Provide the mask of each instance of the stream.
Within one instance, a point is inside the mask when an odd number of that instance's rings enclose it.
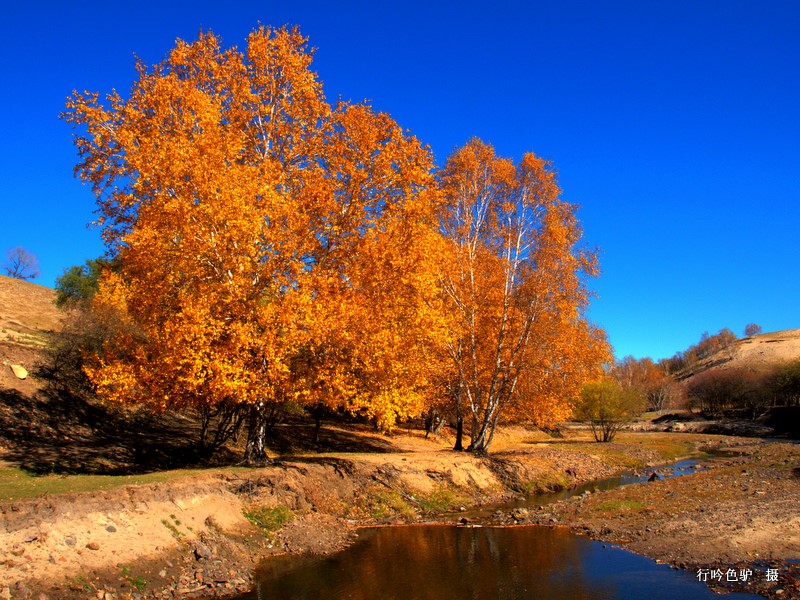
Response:
[[[540,493],[531,495],[516,501],[484,505],[467,509],[458,513],[455,521],[465,518],[472,522],[486,522],[492,514],[498,510],[506,512],[515,508],[525,508],[542,506],[571,498],[596,492],[609,490],[632,484],[646,482],[655,472],[657,477],[666,479],[690,474],[702,469],[699,459],[689,458],[672,463],[628,471],[611,477],[587,482],[573,487],[551,492]],[[445,514],[444,519],[449,515]]]
[[[256,589],[238,600],[308,599],[367,600],[514,600],[518,599],[555,600],[672,600],[676,598],[687,600],[720,598],[689,572],[676,570],[647,558],[573,534],[562,528],[535,527],[469,527],[412,525],[361,530],[358,542],[343,551],[326,557],[274,557],[263,562],[258,571]],[[726,599],[762,598],[756,595],[736,593],[725,595]]]
[[[590,540],[564,529],[538,526],[504,527],[437,525],[428,524],[361,529],[356,542],[341,552],[326,556],[279,556],[264,560],[257,569],[255,589],[235,600],[307,599],[364,600],[462,600],[568,599],[585,600],[655,600],[680,598],[686,600],[721,598],[690,572],[677,570],[609,544]],[[691,473],[698,469],[698,459],[687,460],[591,482],[568,490],[532,496],[520,502],[481,507],[457,513],[457,518],[468,517],[470,522],[484,520],[495,511],[548,504],[574,496],[646,481],[655,470],[663,477],[675,477]],[[728,600],[763,597],[755,594],[733,593],[723,596]]]

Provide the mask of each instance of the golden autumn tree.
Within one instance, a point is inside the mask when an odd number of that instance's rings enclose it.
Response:
[[[457,420],[468,419],[471,442],[468,450],[485,452],[501,418],[531,421],[542,427],[567,418],[583,382],[599,374],[600,367],[611,355],[604,333],[592,325],[584,316],[590,296],[585,279],[597,273],[596,256],[579,248],[581,232],[573,206],[562,201],[554,172],[548,163],[529,152],[518,165],[496,156],[493,147],[475,139],[451,155],[440,174],[444,198],[440,224],[449,245],[449,260],[442,272],[442,286],[455,327],[446,347],[450,362],[447,386],[456,406]],[[461,449],[460,424],[455,449]]]
[[[162,63],[150,69],[138,65],[138,78],[127,98],[113,92],[103,101],[94,93],[73,93],[64,117],[77,128],[78,175],[94,187],[104,239],[119,269],[106,275],[94,300],[97,306],[112,306],[132,323],[91,358],[87,372],[101,397],[123,404],[144,404],[156,410],[229,406],[250,411],[246,460],[259,463],[265,459],[265,409],[291,398],[311,403],[330,402],[342,405],[360,401],[359,385],[366,380],[374,391],[365,401],[371,407],[378,398],[394,398],[394,406],[373,412],[401,415],[406,397],[396,391],[396,381],[367,361],[388,350],[368,352],[359,346],[366,337],[379,344],[385,320],[369,320],[369,282],[389,279],[405,259],[421,255],[420,241],[433,226],[427,189],[432,185],[430,153],[387,116],[362,105],[328,105],[316,74],[310,70],[312,55],[298,30],[260,28],[249,36],[246,51],[224,50],[213,33],[203,33],[195,43],[179,42]],[[423,260],[405,290],[417,305],[429,292]],[[418,328],[406,332],[413,339],[429,325],[425,315],[396,318]],[[382,252],[386,260],[369,273],[362,252]],[[416,353],[408,358],[409,364],[420,361]],[[392,311],[389,301],[376,306]]]
[[[334,209],[319,227],[320,251],[314,258],[313,289],[307,342],[296,356],[296,391],[308,404],[331,408],[342,407],[373,419],[380,429],[389,431],[397,419],[420,413],[430,392],[429,373],[433,367],[432,354],[442,335],[442,312],[437,309],[438,285],[436,265],[441,247],[434,208],[437,192],[430,152],[415,139],[406,135],[387,115],[374,113],[366,107],[358,106],[339,109],[327,156],[328,166],[337,177]]]

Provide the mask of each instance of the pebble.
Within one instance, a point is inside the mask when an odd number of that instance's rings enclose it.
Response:
[[[100,549],[100,545],[96,542],[88,542],[85,547],[91,550],[98,550]]]
[[[109,525],[105,528],[107,532],[113,533],[117,531],[116,527],[112,525]]]

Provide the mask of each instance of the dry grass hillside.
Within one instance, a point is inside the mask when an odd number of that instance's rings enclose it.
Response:
[[[10,340],[24,343],[41,344],[42,334],[46,334],[58,329],[61,318],[61,312],[54,306],[55,290],[37,284],[0,275],[0,341]]]
[[[790,329],[756,335],[751,337],[738,339],[731,345],[700,362],[687,372],[682,374],[678,377],[685,380],[711,369],[743,369],[757,373],[764,373],[776,366],[795,360],[800,360],[800,329]]]
[[[19,380],[12,370],[10,365],[21,365],[29,372],[36,368],[53,333],[60,329],[62,314],[54,305],[55,290],[26,281],[0,276],[0,388],[14,389],[24,393],[30,393],[35,385],[31,380]]]
[[[721,366],[728,365],[738,367],[743,367],[755,370],[760,370],[788,361],[800,359],[800,329],[791,329],[775,332],[762,334],[737,340],[731,349],[732,360]]]

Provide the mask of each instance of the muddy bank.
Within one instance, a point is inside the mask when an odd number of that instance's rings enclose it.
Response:
[[[478,458],[416,442],[397,452],[310,456],[284,460],[263,469],[228,469],[165,483],[0,503],[0,598],[176,598],[226,596],[251,588],[254,564],[263,557],[280,553],[330,553],[348,544],[358,526],[434,520],[438,514],[607,477],[621,470],[664,462],[665,443],[674,454],[676,439],[687,449],[729,438],[675,436],[665,442],[655,434],[637,434],[622,443],[596,445],[577,440],[540,443],[510,439],[488,458]],[[690,565],[723,557],[732,564],[750,558],[749,552],[764,558],[782,559],[797,557],[797,517],[790,498],[796,499],[798,481],[791,468],[797,465],[796,447],[756,445],[724,464],[689,477],[641,486],[647,497],[631,496],[630,504],[610,504],[590,511],[593,502],[602,503],[601,493],[535,510],[516,522],[565,524],[597,538],[628,545],[635,551],[669,562]],[[786,540],[780,547],[772,543],[776,537]],[[723,537],[729,529],[740,537]]]

